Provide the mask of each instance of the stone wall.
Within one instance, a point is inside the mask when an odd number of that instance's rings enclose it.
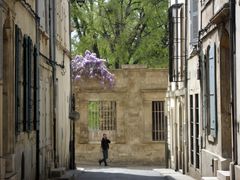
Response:
[[[94,80],[74,82],[74,91],[76,98],[76,109],[80,114],[80,120],[76,122],[76,162],[80,164],[97,163],[97,161],[101,156],[100,142],[103,132],[107,133],[109,138],[113,142],[110,144],[109,159],[110,163],[115,164],[136,164],[141,165],[145,164],[152,165],[160,165],[165,166],[165,141],[152,141],[152,101],[164,101],[166,92],[168,72],[166,69],[148,69],[140,65],[136,66],[125,66],[121,69],[112,71],[116,77],[116,86],[112,89],[107,89],[102,87]],[[105,101],[103,100],[116,101],[117,107],[116,111],[117,116],[116,129],[115,131],[97,131],[94,133],[88,129],[88,112],[88,102],[91,101]]]

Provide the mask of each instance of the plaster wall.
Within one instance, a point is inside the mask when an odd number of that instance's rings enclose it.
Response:
[[[71,100],[70,95],[70,90],[71,86],[70,81],[70,58],[65,54],[63,49],[58,46],[57,51],[56,59],[60,62],[62,63],[64,60],[64,64],[65,68],[63,69],[58,67],[56,73],[57,83],[56,81],[57,87],[57,93],[57,100],[56,98],[57,104],[57,136],[57,151],[59,158],[59,165],[62,166],[67,165],[69,162],[69,152],[70,130],[70,118],[69,120],[70,104]],[[65,144],[65,146],[62,145]]]

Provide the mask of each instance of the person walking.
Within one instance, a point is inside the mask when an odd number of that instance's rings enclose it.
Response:
[[[103,155],[103,158],[99,160],[99,164],[100,166],[103,161],[104,163],[104,165],[107,166],[108,152],[109,147],[109,143],[110,143],[112,142],[108,139],[106,134],[104,132],[101,142],[101,147]]]

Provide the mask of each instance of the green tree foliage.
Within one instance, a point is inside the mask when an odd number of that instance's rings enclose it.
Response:
[[[150,67],[166,67],[168,63],[167,36],[167,8],[168,4],[167,0],[85,0],[85,3],[80,6],[76,1],[72,1],[71,8],[72,24],[75,29],[72,38],[74,54],[83,54],[87,49],[96,53],[97,57],[106,58],[110,68],[118,68],[122,64],[146,64]]]

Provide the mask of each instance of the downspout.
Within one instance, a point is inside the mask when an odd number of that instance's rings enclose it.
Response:
[[[3,24],[2,12],[3,4],[2,6],[2,1],[0,1],[0,17],[1,15],[0,22],[1,26],[0,27],[0,99],[2,104],[3,93],[2,95],[3,87],[3,28],[2,24]],[[2,144],[3,140],[3,117],[2,119],[3,113],[3,108],[1,108],[0,111],[0,141]],[[0,145],[0,167],[3,166],[3,147],[4,146]],[[2,176],[5,177],[5,172],[2,171],[4,170],[0,170],[0,173],[2,173]]]
[[[177,63],[173,65],[175,65],[176,73],[176,75],[174,72],[174,76],[176,76],[175,81],[176,79],[175,85],[176,91],[178,88],[178,83],[179,79],[178,74],[178,64],[179,46],[178,42],[179,42],[178,38],[179,34],[179,29],[178,20],[179,22],[178,16],[179,12],[179,7],[176,7],[175,10],[175,15],[177,23],[176,24],[176,33],[174,33],[174,40],[172,41],[176,41],[176,45],[177,44],[175,48],[177,49],[175,51],[173,55],[177,57],[175,62]],[[175,96],[175,117],[174,128],[175,138],[174,136],[175,142],[175,171],[178,171],[179,169],[179,162],[178,149],[179,151],[178,143],[179,139],[178,138],[178,123],[179,119],[177,119],[177,117],[179,118],[177,114],[177,102],[178,98],[179,97]],[[175,1],[176,5],[177,5],[178,1]]]
[[[50,44],[49,49],[50,55],[50,59],[55,62],[56,60],[56,54],[55,50],[56,42],[56,37],[55,16],[55,0],[51,0],[53,1],[50,1],[50,39]],[[57,165],[57,161],[56,144],[56,70],[55,63],[52,63],[52,72],[53,90],[53,150],[54,166],[56,169]]]
[[[176,49],[176,53],[175,51],[176,55],[175,54],[176,58],[177,56],[176,63],[175,67],[177,72],[176,75],[176,80],[177,82],[175,83],[176,87],[177,90],[178,88],[178,83],[179,79],[178,72],[178,63],[179,47],[179,38],[178,40],[179,32],[179,20],[180,22],[179,17],[179,7],[175,8],[176,12],[175,10],[176,16],[176,22],[177,20],[176,27],[176,43],[177,41]],[[177,149],[178,149],[178,147],[176,144]],[[179,152],[177,152],[176,156],[178,153]],[[177,0],[176,3],[178,3]],[[178,171],[178,166],[177,169]],[[175,150],[177,151],[179,151],[177,150]],[[177,158],[178,160],[178,157]]]
[[[70,126],[70,142],[69,146],[70,152],[70,166],[69,164],[70,169],[75,169],[75,141],[74,143],[75,137],[75,122],[72,120],[71,119]],[[71,40],[71,8],[70,1],[68,1],[69,15],[69,41],[70,55],[72,55]],[[72,87],[72,76],[71,59],[70,61],[70,98],[71,96],[70,111],[71,111],[75,110],[73,106],[73,101],[72,103],[74,96],[73,98]]]
[[[237,163],[238,156],[237,149],[237,128],[236,101],[236,44],[235,40],[236,37],[235,32],[236,34],[235,19],[235,0],[229,0],[230,6],[230,15],[229,19],[230,23],[230,57],[231,77],[231,90],[232,98],[231,96],[232,106],[232,113],[231,111],[232,117],[232,161],[232,165],[236,165]],[[231,169],[233,170],[232,175],[232,179],[234,180],[235,178],[234,167]]]
[[[39,33],[40,25],[40,18],[38,15],[38,10],[39,12],[38,5],[38,1],[40,0],[36,0],[35,5],[35,9],[36,15],[35,14],[36,31],[36,48],[34,54],[35,52],[36,60],[35,64],[36,62],[36,72],[34,71],[35,86],[34,96],[35,100],[34,108],[35,119],[36,141],[36,178],[34,179],[38,180],[40,176],[40,138],[39,119],[39,95],[40,97],[39,90],[40,85],[39,82],[39,59],[40,41],[40,31]]]
[[[53,110],[54,132],[54,163],[56,168],[58,166],[57,149],[57,115],[57,109],[56,105],[57,97],[57,90],[56,71],[56,67],[57,66],[53,65],[53,90],[54,94],[53,99]],[[56,61],[56,21],[55,23],[56,15],[56,11],[55,13],[56,7],[56,0],[53,0],[53,9],[52,14],[53,12],[53,19],[52,17],[53,23],[53,31],[52,33],[53,37],[52,46],[53,44],[52,55],[53,55],[52,59],[55,63]]]
[[[185,153],[184,163],[183,174],[186,174],[188,171],[188,37],[188,17],[188,0],[185,0],[185,39],[186,37],[185,42],[185,77],[184,81],[185,91],[185,127],[184,125],[185,131],[185,138],[184,142],[185,146],[184,151],[185,149],[184,155]]]

